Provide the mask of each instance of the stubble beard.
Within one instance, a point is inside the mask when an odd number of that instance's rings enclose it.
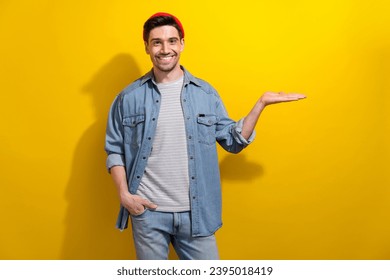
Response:
[[[162,72],[167,73],[171,72],[172,71],[176,68],[178,63],[176,62],[175,64],[171,66],[163,67],[159,65],[156,65],[157,69]]]

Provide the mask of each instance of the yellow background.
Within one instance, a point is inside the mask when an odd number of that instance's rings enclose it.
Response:
[[[142,39],[142,26],[147,17],[158,11],[172,12],[182,20],[186,34],[186,46],[181,63],[195,75],[208,81],[219,91],[232,118],[237,119],[245,115],[264,91],[302,92],[309,97],[301,102],[273,105],[265,110],[259,123],[255,142],[240,155],[230,155],[219,149],[223,186],[223,227],[217,234],[222,259],[390,259],[390,156],[389,152],[390,66],[390,4],[386,1],[329,0],[320,2],[304,0],[282,1],[119,1],[48,1],[1,1],[0,5],[0,119],[1,123],[0,138],[0,259],[130,259],[135,257],[130,230],[121,233],[114,228],[118,207],[115,188],[105,169],[104,136],[107,111],[115,95],[125,86],[151,68],[149,58],[144,51]]]

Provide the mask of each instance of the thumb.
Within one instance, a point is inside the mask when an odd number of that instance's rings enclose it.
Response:
[[[153,203],[148,200],[144,200],[143,203],[144,207],[151,209],[156,209],[157,207],[157,205]]]

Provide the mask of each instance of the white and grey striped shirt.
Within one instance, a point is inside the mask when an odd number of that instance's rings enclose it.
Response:
[[[158,205],[157,211],[170,212],[190,211],[189,190],[188,159],[184,118],[181,103],[181,93],[183,85],[183,76],[178,80],[173,82],[157,84],[159,90],[161,94],[161,105],[157,125],[156,133],[154,139],[152,152],[148,160],[145,172],[142,178],[138,189],[137,194],[149,200]]]

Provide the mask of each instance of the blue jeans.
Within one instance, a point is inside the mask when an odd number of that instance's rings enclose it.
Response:
[[[145,212],[137,216],[131,216],[132,227],[134,242],[136,250],[137,259],[142,260],[168,260],[169,246],[171,242],[180,260],[212,260],[219,259],[218,249],[216,243],[215,235],[204,237],[191,237],[191,230],[190,212],[165,212],[151,211],[146,208]]]

